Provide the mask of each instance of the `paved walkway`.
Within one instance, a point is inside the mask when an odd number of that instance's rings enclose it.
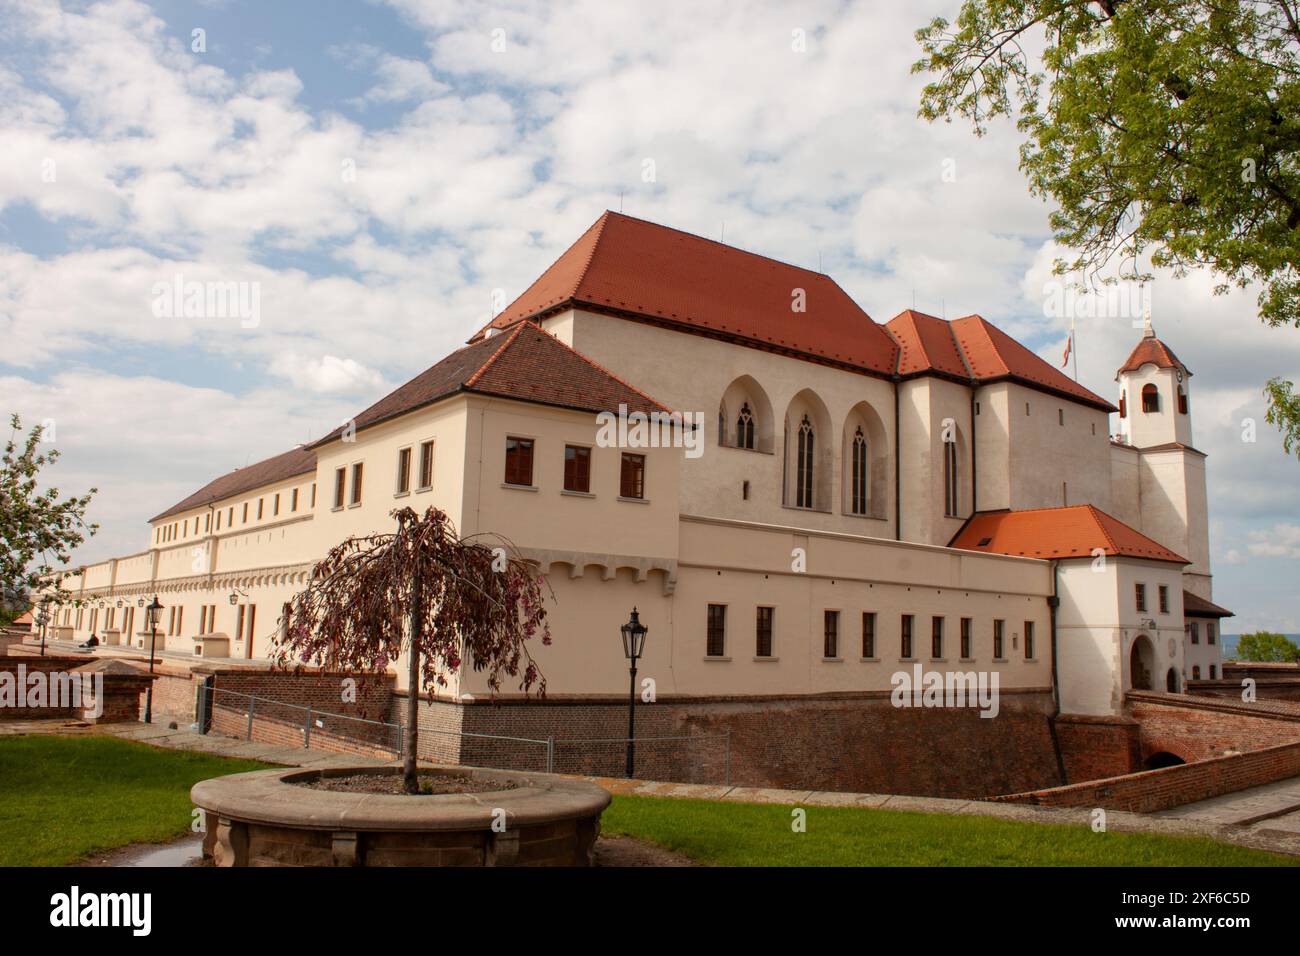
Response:
[[[1300,836],[1300,776],[1200,801],[1161,812],[1156,815],[1166,819],[1188,820],[1242,828],[1252,832]]]
[[[1052,808],[994,802],[895,795],[697,785],[597,777],[587,778],[616,794],[807,806],[876,808],[903,811],[985,816],[1025,822],[1092,826],[1091,809]],[[236,739],[201,735],[188,730],[168,730],[156,725],[120,724],[107,726],[113,735],[177,749],[190,749],[293,766],[318,767],[381,765],[386,761],[329,752],[279,747]],[[1140,832],[1197,836],[1300,857],[1300,827],[1293,831],[1275,826],[1266,829],[1245,827],[1228,820],[1192,816],[1186,817],[1107,811],[1107,830],[1114,832]]]

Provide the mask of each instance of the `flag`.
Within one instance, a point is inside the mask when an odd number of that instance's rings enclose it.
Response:
[[[1061,367],[1064,368],[1068,366],[1070,356],[1072,348],[1073,331],[1072,329],[1067,337],[1067,341],[1064,352]]]

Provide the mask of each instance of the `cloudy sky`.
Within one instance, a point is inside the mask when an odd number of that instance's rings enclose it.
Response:
[[[912,32],[935,13],[955,14],[958,0],[798,3],[436,2],[432,0],[64,3],[0,0],[0,409],[56,425],[57,483],[67,491],[99,486],[91,514],[104,528],[76,557],[86,562],[147,547],[146,519],[219,474],[317,437],[461,343],[492,314],[494,295],[511,300],[607,207],[677,227],[832,274],[878,322],[909,306],[951,317],[978,312],[1058,361],[1067,323],[1044,306],[1053,258],[1045,205],[1030,197],[1017,167],[1015,130],[999,125],[979,140],[963,125],[927,124],[914,116],[922,79],[908,72],[918,53]],[[1208,455],[1216,599],[1239,612],[1228,628],[1300,631],[1300,463],[1286,457],[1264,415],[1260,384],[1275,373],[1300,378],[1300,331],[1261,328],[1249,293],[1214,297],[1209,276],[1161,277],[1149,288],[1155,328],[1191,370],[1196,444]],[[258,321],[166,315],[157,290],[174,279],[258,284]],[[1084,385],[1113,398],[1115,371],[1139,336],[1128,316],[1079,319],[1078,370]],[[1242,441],[1253,418],[1257,441]]]

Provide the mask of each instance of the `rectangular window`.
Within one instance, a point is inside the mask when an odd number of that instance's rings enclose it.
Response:
[[[824,610],[824,638],[823,657],[833,659],[839,657],[838,640],[840,612],[836,610]]]
[[[968,660],[972,658],[971,637],[972,618],[964,617],[960,619],[960,654],[962,658]]]
[[[352,483],[350,505],[360,505],[362,498],[363,463],[357,462],[352,465]]]
[[[418,490],[426,490],[432,487],[433,467],[433,458],[434,444],[431,440],[421,443],[420,450],[420,465]]]
[[[1186,627],[1191,644],[1195,645],[1200,643],[1199,622],[1190,622]]]
[[[709,657],[719,657],[724,656],[725,646],[725,619],[726,605],[708,604],[706,652]]]
[[[281,494],[275,493],[273,500],[273,516],[278,516],[280,509],[280,502]]]
[[[943,656],[943,636],[944,618],[940,616],[932,616],[932,639],[931,658],[940,660]]]
[[[255,633],[256,604],[248,604],[247,627],[248,649],[245,656],[252,657],[252,645]]]
[[[583,446],[566,445],[564,461],[564,490],[568,491],[586,493],[590,493],[590,471],[591,449]]]
[[[875,658],[875,634],[876,616],[875,612],[862,612],[862,658]]]
[[[774,607],[760,607],[756,608],[756,657],[772,657],[772,652]]]
[[[1167,585],[1158,585],[1158,601],[1160,613],[1169,613],[1169,590]]]
[[[220,531],[222,520],[222,513],[218,511],[216,514],[216,530]]]
[[[205,533],[212,531],[212,516],[210,512],[209,514],[205,516]]]
[[[407,494],[410,490],[411,448],[401,448],[398,453],[396,486],[395,490],[397,494]]]
[[[624,498],[643,499],[644,495],[645,456],[640,454],[622,453],[620,484],[620,496]]]
[[[294,488],[291,493],[290,510],[291,513],[296,513],[299,501],[299,488]]]
[[[237,642],[243,640],[245,623],[245,617],[246,605],[239,605],[237,609],[237,622],[235,638]]]
[[[314,481],[311,486],[310,507],[314,509],[316,502],[316,489],[317,487]]]
[[[1135,596],[1136,610],[1139,612],[1147,612],[1146,588],[1145,584],[1141,583],[1135,583]]]
[[[334,508],[342,508],[345,500],[346,469],[342,467],[336,469],[335,473]]]
[[[993,623],[993,656],[995,660],[1000,660],[1004,659],[1004,621],[995,619]]]
[[[182,536],[183,538],[188,536],[188,519],[185,519],[183,523],[182,530]]]
[[[905,659],[911,659],[913,655],[913,615],[902,615],[901,622],[901,631],[900,656]]]
[[[200,605],[200,634],[204,634],[208,633],[206,625],[207,623],[207,605]]]
[[[257,520],[262,520],[264,515],[264,498],[259,498],[257,505]]]
[[[227,523],[228,527],[233,527],[233,506],[230,506],[228,510],[227,519]]]
[[[1206,628],[1207,644],[1212,645],[1216,645],[1216,623],[1211,621],[1206,621]]]
[[[1035,622],[1031,621],[1024,621],[1024,655],[1026,660],[1032,660],[1035,656],[1034,637]]]
[[[242,507],[242,523],[247,524],[249,519],[249,503],[245,502]]]
[[[173,635],[175,632],[177,606],[172,606],[169,610],[169,619],[167,628],[165,633],[169,636]]]
[[[531,487],[533,483],[533,458],[534,440],[525,438],[508,437],[506,443],[505,484]]]

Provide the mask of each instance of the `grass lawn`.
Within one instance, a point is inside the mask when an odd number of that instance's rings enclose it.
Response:
[[[602,818],[602,832],[646,839],[706,864],[726,866],[1102,866],[1225,866],[1300,865],[1300,860],[1200,838],[1124,833],[1096,833],[1086,826],[1031,824],[984,817],[943,815],[869,809],[806,807],[806,833],[792,832],[792,807],[669,798],[617,796]]]
[[[70,864],[94,853],[134,843],[163,842],[190,832],[193,807],[188,794],[192,784],[211,777],[267,768],[261,763],[158,748],[105,736],[63,737],[34,735],[0,737],[0,866],[49,866]]]

